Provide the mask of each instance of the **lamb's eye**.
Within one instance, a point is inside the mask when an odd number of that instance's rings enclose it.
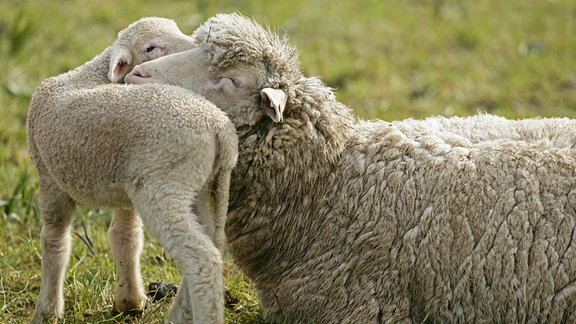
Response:
[[[146,48],[146,52],[149,53],[153,51],[156,47],[154,46],[150,46]]]

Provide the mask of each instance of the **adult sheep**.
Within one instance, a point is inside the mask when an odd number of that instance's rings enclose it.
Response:
[[[182,281],[167,320],[176,323],[222,323],[224,319],[221,251],[225,243],[224,225],[227,209],[230,174],[237,157],[237,137],[233,125],[224,113],[208,101],[181,88],[152,85],[144,87],[110,83],[109,79],[119,82],[134,65],[159,56],[195,47],[193,40],[181,32],[172,20],[161,18],[143,18],[120,32],[115,43],[89,62],[67,73],[45,80],[34,93],[30,104],[27,123],[28,143],[30,154],[38,170],[40,183],[39,192],[42,215],[42,284],[32,323],[39,323],[53,320],[63,315],[63,284],[71,247],[70,230],[76,204],[114,208],[109,233],[112,253],[116,264],[116,285],[114,311],[123,312],[142,311],[146,298],[140,272],[140,256],[143,245],[142,222],[176,261],[182,273]]]
[[[166,83],[183,86],[204,95],[229,114],[239,133],[239,161],[232,174],[229,211],[226,227],[229,250],[240,267],[254,283],[267,319],[276,322],[355,323],[407,322],[567,322],[576,321],[576,157],[571,145],[556,147],[547,143],[510,138],[506,139],[450,142],[447,132],[444,137],[402,131],[402,127],[383,121],[365,121],[357,119],[318,78],[304,77],[300,70],[295,49],[284,40],[241,15],[215,15],[193,33],[200,47],[164,57],[137,66],[125,79],[130,83]]]

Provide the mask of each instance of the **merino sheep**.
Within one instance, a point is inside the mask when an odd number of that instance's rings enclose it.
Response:
[[[182,274],[182,281],[167,320],[174,323],[220,323],[224,321],[221,253],[225,245],[224,224],[227,210],[230,175],[236,161],[238,140],[233,124],[224,113],[207,100],[181,88],[152,85],[144,87],[110,83],[108,79],[119,82],[134,65],[158,56],[195,47],[191,37],[182,34],[173,21],[161,18],[143,18],[119,33],[117,41],[94,59],[67,73],[45,80],[34,93],[30,104],[27,123],[28,143],[30,154],[38,170],[40,183],[39,192],[43,223],[42,232],[42,284],[32,323],[39,323],[54,320],[64,314],[63,284],[71,247],[70,230],[76,204],[113,208],[112,221],[108,231],[112,253],[116,263],[116,286],[114,311],[123,312],[142,311],[146,298],[140,272],[140,256],[143,245],[142,222],[177,262]]]
[[[570,141],[548,142],[525,140],[516,123],[500,123],[508,129],[492,135],[477,128],[478,140],[471,139],[471,134],[446,132],[437,137],[432,130],[422,134],[407,124],[359,120],[319,79],[302,76],[295,49],[279,36],[242,16],[220,14],[208,20],[193,33],[200,47],[140,64],[125,78],[128,83],[170,83],[199,92],[227,112],[237,128],[240,140],[238,163],[232,174],[226,231],[229,250],[240,267],[255,284],[266,318],[274,322],[353,323],[411,322],[576,322],[576,154]],[[553,130],[553,120],[520,122],[536,136],[543,126]],[[563,129],[573,135],[574,129]]]

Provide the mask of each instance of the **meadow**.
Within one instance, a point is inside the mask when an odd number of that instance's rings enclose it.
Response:
[[[542,0],[524,1],[502,0],[367,0],[345,1],[314,0],[272,1],[237,0],[156,1],[3,0],[0,7],[0,323],[21,323],[30,320],[40,285],[41,246],[39,236],[41,225],[36,193],[38,184],[36,171],[27,154],[25,127],[28,104],[34,90],[43,79],[65,72],[92,58],[113,42],[118,31],[142,16],[162,16],[174,19],[185,33],[190,33],[203,21],[216,13],[237,11],[249,16],[287,36],[299,49],[302,68],[306,75],[319,76],[336,91],[338,99],[347,104],[362,118],[393,120],[408,118],[424,118],[432,115],[463,116],[484,112],[515,118],[562,116],[576,118],[576,2],[569,0]],[[65,287],[66,308],[63,323],[154,323],[162,321],[170,304],[170,299],[148,305],[142,318],[113,317],[110,313],[114,286],[114,266],[109,251],[106,232],[110,219],[108,210],[80,208],[74,224],[74,244]],[[225,273],[227,321],[231,323],[260,323],[262,318],[257,298],[250,283],[227,256]],[[147,236],[142,262],[144,281],[179,282],[178,269],[154,239]]]

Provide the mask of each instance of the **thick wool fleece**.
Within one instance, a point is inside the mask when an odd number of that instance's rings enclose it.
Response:
[[[283,123],[275,124],[264,115],[254,123],[251,118],[258,115],[258,88],[254,97],[227,109],[240,134],[240,157],[231,182],[231,198],[226,230],[230,251],[241,268],[255,284],[267,319],[275,322],[348,323],[417,322],[426,320],[444,322],[576,322],[576,188],[576,157],[571,145],[564,141],[551,143],[523,139],[524,131],[494,128],[496,136],[475,126],[476,138],[470,133],[456,134],[458,129],[467,129],[468,125],[454,121],[454,130],[438,136],[433,131],[419,132],[409,124],[358,121],[345,106],[337,102],[331,91],[315,78],[305,78],[293,68],[296,62],[266,66],[267,56],[251,63],[258,74],[290,81],[280,86],[289,95]],[[266,31],[248,19],[218,15],[195,31],[217,68],[225,69],[234,60],[282,47]],[[221,41],[241,33],[244,46],[215,46]],[[532,122],[521,124],[537,138],[541,126]],[[553,122],[544,121],[545,127],[553,128]],[[272,87],[264,76],[261,84]]]
[[[472,143],[488,140],[516,140],[530,142],[557,148],[570,147],[576,145],[576,135],[572,133],[576,126],[576,120],[565,118],[543,118],[512,120],[489,114],[478,114],[473,116],[463,117],[450,117],[434,116],[421,120],[409,119],[391,122],[404,132],[415,135],[420,134],[435,135],[451,141],[463,140]]]
[[[232,179],[231,200],[227,232],[231,252],[242,268],[255,283],[268,316],[273,320],[312,321],[319,323],[342,322],[372,322],[384,320],[410,320],[419,322],[425,319],[459,322],[500,321],[535,321],[558,322],[575,316],[576,249],[574,243],[576,194],[573,184],[576,180],[574,155],[570,148],[552,148],[519,141],[483,142],[465,146],[454,146],[435,136],[410,137],[384,122],[362,122],[349,129],[350,139],[334,163],[313,159],[326,153],[309,140],[303,140],[295,151],[282,151],[282,146],[276,147],[277,163],[267,160],[255,163],[263,149],[256,138],[241,139],[241,159]]]

